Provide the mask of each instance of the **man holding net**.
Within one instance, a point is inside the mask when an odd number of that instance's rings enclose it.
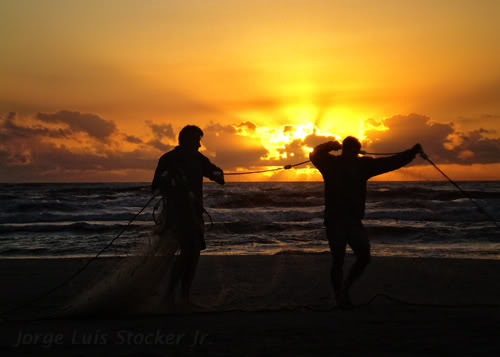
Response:
[[[367,234],[362,223],[365,211],[367,181],[372,177],[401,168],[412,161],[418,153],[422,152],[421,144],[416,144],[413,148],[389,157],[375,159],[370,157],[359,157],[361,146],[360,142],[354,137],[346,137],[342,144],[336,141],[331,141],[318,145],[310,155],[310,159],[322,174],[325,185],[325,208],[324,217],[327,236],[332,256],[331,281],[337,304],[341,308],[349,308],[352,304],[349,297],[349,290],[352,285],[361,275],[370,261],[370,246]],[[357,257],[344,282],[343,273],[343,268],[347,243]],[[336,156],[329,154],[331,151],[343,149],[341,155]]]
[[[162,222],[159,232],[161,238],[166,239],[167,234],[172,234],[178,244],[180,254],[176,256],[168,289],[172,299],[176,290],[180,284],[182,302],[188,305],[190,290],[195,274],[201,250],[205,249],[203,213],[203,176],[222,185],[225,183],[222,169],[212,164],[209,159],[198,151],[201,146],[200,142],[204,132],[199,127],[192,125],[187,125],[179,133],[179,145],[161,157],[157,166],[152,184],[153,192],[160,191],[163,196],[163,206],[160,222]]]

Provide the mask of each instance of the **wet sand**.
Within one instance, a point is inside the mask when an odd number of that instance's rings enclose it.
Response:
[[[498,355],[500,348],[499,334],[500,330],[500,261],[489,260],[400,258],[376,257],[361,280],[353,288],[352,297],[355,304],[371,303],[349,311],[336,310],[329,283],[330,255],[283,255],[279,256],[202,256],[193,289],[193,301],[199,305],[199,311],[191,313],[128,315],[47,318],[93,278],[99,277],[117,258],[101,258],[70,285],[47,298],[10,315],[0,324],[0,352],[2,356],[27,353],[58,355],[94,355],[99,352],[117,355],[156,355],[160,356],[195,355],[238,355],[249,356],[272,355],[334,355],[338,353],[365,354],[379,352],[408,355],[465,353]],[[0,261],[0,306],[3,311],[29,300],[63,281],[85,262],[81,259],[16,259]],[[377,293],[422,305],[405,304],[380,295],[372,300]]]

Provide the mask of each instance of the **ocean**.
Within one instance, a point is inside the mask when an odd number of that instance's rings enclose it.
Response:
[[[131,219],[141,210],[151,197],[149,183],[70,183],[66,184],[0,184],[0,258],[78,257],[95,255],[114,238]],[[373,256],[433,257],[500,259],[500,230],[449,182],[369,182],[365,222],[370,237]],[[329,252],[323,224],[323,182],[291,182],[227,183],[223,187],[208,181],[204,186],[204,202],[211,219],[205,215],[207,249],[201,254],[230,255],[316,254]],[[133,254],[135,248],[148,241],[152,235],[155,199],[102,256]],[[500,220],[500,182],[460,182],[461,187],[494,217]]]

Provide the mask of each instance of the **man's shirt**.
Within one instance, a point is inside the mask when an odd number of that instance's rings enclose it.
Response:
[[[366,189],[368,179],[375,176],[398,169],[412,161],[417,153],[411,149],[389,157],[375,159],[367,156],[351,158],[340,156],[336,156],[329,154],[330,146],[325,143],[317,146],[310,155],[311,162],[316,166],[323,176],[325,188],[325,219],[363,218],[365,213]]]
[[[163,179],[162,175],[167,171],[170,177],[176,177],[182,181],[176,183],[178,190],[187,190],[193,192],[198,198],[201,204],[203,199],[203,176],[215,181],[214,172],[222,170],[210,162],[210,160],[198,151],[192,152],[188,152],[178,146],[163,155],[159,160],[152,183],[152,187],[153,193],[157,188],[164,192],[168,191],[166,185],[171,184]]]

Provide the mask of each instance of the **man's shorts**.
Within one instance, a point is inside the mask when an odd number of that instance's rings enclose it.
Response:
[[[338,218],[325,220],[326,231],[331,251],[334,253],[340,249],[345,253],[345,246],[348,244],[356,255],[365,254],[369,254],[370,250],[370,245],[365,227],[363,225],[361,219],[353,218],[352,217],[340,219]]]
[[[190,239],[193,237],[198,237],[200,244],[200,250],[206,250],[206,243],[204,237],[204,221],[202,215],[189,215],[191,214],[180,215],[176,212],[168,209],[163,209],[160,214],[158,225],[155,226],[154,232],[162,237],[168,231],[172,232],[174,237],[178,240],[183,240]]]

